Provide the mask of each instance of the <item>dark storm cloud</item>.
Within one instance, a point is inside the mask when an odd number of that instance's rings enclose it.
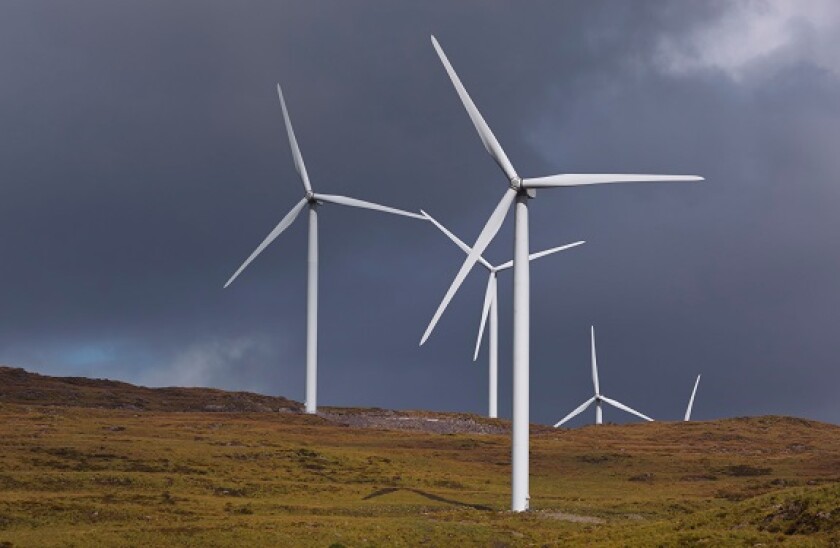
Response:
[[[833,393],[840,376],[836,367],[840,266],[832,245],[837,230],[839,77],[829,58],[837,19],[813,14],[832,5],[813,1],[798,12],[786,2],[676,5],[667,2],[397,3],[393,2],[207,3],[18,2],[0,7],[0,163],[5,195],[0,204],[3,310],[0,316],[0,361],[49,373],[107,376],[154,384],[199,384],[274,392],[303,399],[306,230],[301,218],[226,291],[221,284],[302,194],[284,132],[273,83],[281,81],[314,188],[429,212],[472,242],[504,189],[504,179],[484,151],[428,40],[434,32],[520,173],[534,176],[567,171],[699,173],[709,180],[699,185],[636,185],[542,191],[531,205],[533,250],[586,238],[587,245],[534,263],[532,271],[532,419],[553,422],[589,395],[588,326],[595,323],[604,392],[658,418],[681,417],[695,374],[703,373],[695,409],[697,418],[777,412],[840,421]],[[425,347],[416,344],[463,256],[424,222],[325,205],[321,218],[320,402],[330,404],[485,411],[486,349],[474,365],[470,361],[485,280],[478,272],[468,280]],[[510,273],[501,277],[501,410],[509,410]],[[509,222],[487,254],[492,261],[508,260],[512,251]],[[789,39],[764,44],[767,35]]]

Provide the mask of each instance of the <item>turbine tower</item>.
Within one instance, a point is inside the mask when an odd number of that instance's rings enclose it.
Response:
[[[694,401],[700,378],[701,374],[698,374],[695,384],[693,388],[689,402],[686,411],[684,418],[684,421],[690,421],[690,418]]]
[[[602,425],[602,402],[619,409],[635,415],[648,421],[655,420],[629,407],[622,403],[607,397],[602,394],[600,389],[595,346],[594,325],[591,328],[591,358],[592,376],[594,388],[594,396],[582,404],[554,425],[555,428],[559,427],[585,410],[594,403],[596,407],[595,422],[596,425]]]
[[[292,127],[280,85],[276,84],[295,167],[303,184],[305,195],[283,218],[224,285],[226,289],[252,261],[271,243],[292,224],[304,208],[308,206],[309,212],[308,256],[307,305],[306,381],[305,411],[312,414],[317,413],[317,371],[318,325],[317,315],[318,303],[318,207],[323,203],[328,203],[375,210],[425,220],[424,216],[410,212],[344,196],[321,194],[314,192]]]
[[[497,283],[497,274],[513,267],[513,261],[494,266],[481,256],[477,260],[489,273],[480,323],[474,354],[473,361],[477,361],[485,326],[489,317],[488,368],[488,418],[498,418],[498,387],[498,315],[497,302],[498,298]],[[462,250],[469,255],[470,247],[425,211],[420,212]],[[536,259],[581,245],[585,241],[578,241],[573,243],[530,254],[529,261]]]
[[[485,148],[504,173],[508,188],[482,230],[435,313],[421,340],[421,345],[425,342],[460,285],[499,230],[511,206],[515,201],[513,285],[514,289],[513,312],[513,409],[512,432],[512,478],[511,505],[513,511],[524,511],[528,509],[529,429],[529,268],[528,199],[535,196],[535,189],[596,184],[651,181],[700,181],[703,177],[693,176],[613,174],[564,174],[535,178],[523,178],[518,175],[501,146],[473,102],[436,39],[432,36],[432,43],[474,126]]]

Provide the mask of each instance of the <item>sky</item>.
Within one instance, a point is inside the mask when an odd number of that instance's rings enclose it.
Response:
[[[531,420],[551,424],[592,395],[588,331],[595,325],[602,393],[663,421],[681,419],[696,375],[702,374],[693,416],[698,419],[779,413],[839,423],[840,219],[840,60],[840,5],[832,0],[673,3],[668,1],[464,2],[353,1],[263,2],[144,2],[11,0],[0,4],[0,362],[45,374],[112,378],[152,386],[209,386],[304,398],[306,258],[306,221],[303,215],[226,290],[224,282],[304,193],[290,154],[275,86],[281,83],[315,192],[347,195],[414,211],[424,209],[471,244],[506,188],[507,181],[484,150],[429,40],[434,33],[519,173],[527,178],[567,172],[698,174],[707,179],[697,184],[638,184],[543,190],[530,203],[532,251],[586,239],[586,244],[531,264]],[[428,222],[326,204],[320,210],[319,404],[484,413],[487,405],[487,350],[471,361],[487,277],[474,269],[424,347],[418,341],[463,260],[463,254]],[[510,417],[512,276],[500,275],[500,415]],[[486,253],[487,260],[503,263],[512,257],[512,214]],[[633,420],[607,408],[605,421]],[[572,427],[593,421],[594,410],[573,420]]]

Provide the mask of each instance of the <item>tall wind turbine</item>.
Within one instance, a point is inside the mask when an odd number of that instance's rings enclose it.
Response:
[[[512,476],[512,511],[524,511],[528,509],[529,399],[529,284],[528,199],[535,196],[535,189],[596,184],[651,181],[700,181],[703,177],[693,176],[611,174],[565,174],[534,178],[523,178],[518,175],[499,143],[470,97],[434,36],[432,43],[487,151],[502,170],[507,180],[508,188],[482,230],[435,313],[421,341],[421,345],[426,341],[443,312],[466,276],[478,260],[500,228],[511,205],[515,202],[514,243],[513,364]]]
[[[602,424],[602,402],[611,405],[616,408],[638,416],[648,421],[655,420],[629,407],[622,403],[607,397],[602,394],[600,389],[595,346],[594,325],[591,328],[591,358],[592,376],[594,388],[594,396],[582,404],[554,425],[555,428],[559,427],[585,410],[594,403],[596,405],[595,424],[599,425]]]
[[[690,418],[694,401],[700,378],[701,374],[698,374],[695,384],[693,388],[689,402],[686,411],[684,418],[684,421],[690,421]]]
[[[498,415],[498,317],[497,302],[498,298],[497,283],[497,273],[513,268],[513,261],[494,266],[481,256],[477,260],[488,272],[488,279],[478,334],[475,346],[473,361],[477,361],[485,326],[489,317],[488,368],[488,417],[497,419]],[[420,212],[462,250],[466,253],[470,253],[471,248],[425,211]],[[585,241],[578,241],[573,243],[530,254],[529,261],[536,259],[581,245]]]
[[[305,409],[307,413],[313,414],[317,412],[317,351],[318,323],[317,318],[318,296],[318,207],[323,203],[328,203],[375,210],[425,220],[422,215],[344,196],[314,193],[292,126],[279,83],[277,88],[295,167],[303,184],[305,195],[283,218],[223,286],[228,287],[251,262],[272,242],[294,222],[305,206],[309,207],[308,261],[307,299],[306,390]]]

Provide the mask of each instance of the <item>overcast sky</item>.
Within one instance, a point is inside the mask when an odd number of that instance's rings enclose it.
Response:
[[[681,418],[696,374],[703,374],[694,410],[696,419],[773,413],[840,422],[840,255],[836,241],[840,232],[840,5],[832,0],[673,3],[664,1],[470,2],[54,2],[15,0],[0,3],[0,362],[47,374],[105,377],[149,385],[197,385],[250,390],[304,400],[306,224],[303,216],[226,290],[221,285],[303,194],[290,154],[274,84],[282,85],[315,192],[342,194],[432,214],[471,244],[506,187],[505,178],[487,155],[429,41],[435,33],[487,121],[523,177],[568,172],[686,173],[706,176],[700,185],[618,185],[541,191],[530,207],[532,251],[585,238],[588,244],[531,264],[531,418],[551,424],[591,395],[588,326],[596,325],[602,392],[659,419]],[[321,211],[319,404],[486,412],[486,343],[476,364],[471,361],[486,279],[478,268],[468,279],[425,346],[417,344],[464,256],[429,223],[327,204]],[[511,278],[508,272],[500,278],[500,412],[510,416]],[[493,263],[512,258],[512,224],[510,218],[486,254]],[[607,409],[604,420],[625,421],[623,414]],[[591,422],[589,411],[571,425]]]

